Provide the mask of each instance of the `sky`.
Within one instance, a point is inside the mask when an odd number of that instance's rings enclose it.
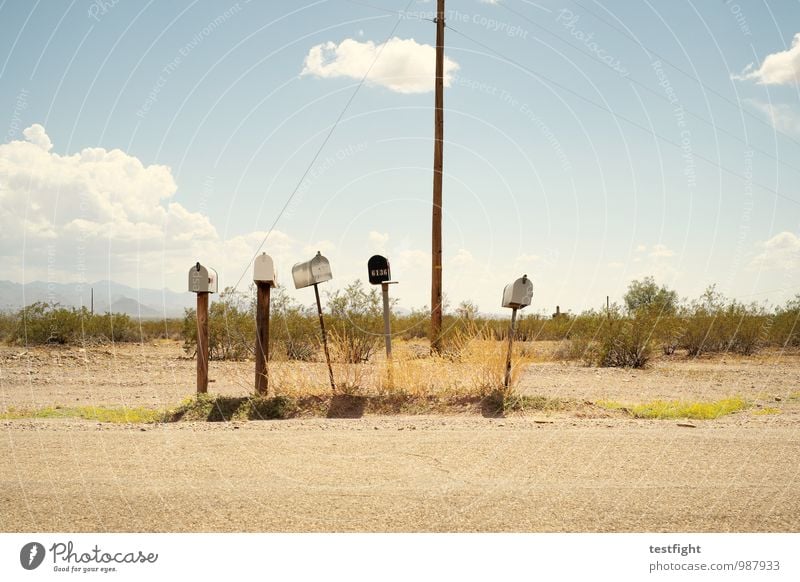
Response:
[[[187,291],[187,270],[198,261],[219,271],[220,286],[246,290],[252,279],[251,259],[260,251],[273,256],[281,285],[303,304],[314,300],[308,289],[294,290],[290,267],[320,251],[330,260],[334,279],[323,286],[329,292],[366,277],[366,260],[377,252],[390,258],[398,305],[407,309],[429,305],[434,101],[435,2],[415,0],[219,1],[0,1],[0,257],[4,279],[82,284],[108,279],[138,287]],[[620,300],[631,280],[651,276],[691,300],[712,284],[729,297],[778,305],[800,292],[800,6],[797,2],[528,0],[449,0],[446,7],[443,237],[445,293],[451,306],[470,299],[485,313],[499,313],[503,286],[526,273],[534,282],[533,312],[580,311]]]

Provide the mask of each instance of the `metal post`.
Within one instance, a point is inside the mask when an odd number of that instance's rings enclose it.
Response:
[[[324,351],[328,368],[331,387],[334,392],[336,391],[333,372],[327,343],[326,333],[324,324],[323,315],[318,288],[318,284],[313,284],[314,289],[322,337]]]
[[[438,0],[436,23],[437,27],[436,31],[435,128],[432,225],[432,275],[431,298],[431,344],[432,350],[438,353],[441,349],[442,303],[442,189],[443,155],[443,100],[445,5],[444,0]]]
[[[197,292],[197,299],[196,317],[197,321],[197,394],[207,393],[208,387],[209,328],[208,324],[209,292]]]
[[[391,389],[393,386],[393,368],[392,357],[391,334],[390,309],[389,298],[389,284],[385,282],[382,283],[383,311],[384,329],[386,353],[388,376],[388,384]]]
[[[392,357],[391,336],[390,311],[389,300],[389,283],[382,283],[383,309],[384,332],[387,361],[391,361]]]
[[[511,369],[512,365],[511,360],[512,356],[513,340],[515,333],[515,327],[517,311],[517,308],[512,308],[512,315],[509,333],[508,346],[504,383],[504,387],[508,389],[510,381]]]
[[[256,321],[255,364],[255,392],[259,395],[267,395],[268,389],[269,332],[270,302],[270,294],[271,284],[266,282],[256,282],[257,290]]]

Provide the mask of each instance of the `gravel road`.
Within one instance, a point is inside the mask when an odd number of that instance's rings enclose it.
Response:
[[[685,428],[671,421],[643,421],[627,419],[580,419],[555,415],[547,418],[408,417],[126,426],[67,420],[19,420],[0,423],[0,530],[5,531],[379,531],[575,531],[588,532],[639,531],[800,532],[800,426],[796,416],[775,424],[770,418],[734,416]]]

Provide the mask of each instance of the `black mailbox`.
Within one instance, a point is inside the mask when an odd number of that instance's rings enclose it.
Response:
[[[368,261],[368,271],[370,284],[377,285],[391,280],[391,277],[389,261],[384,257],[379,255],[373,255]]]

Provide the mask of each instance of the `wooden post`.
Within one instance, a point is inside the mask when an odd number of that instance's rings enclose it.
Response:
[[[328,368],[331,387],[334,393],[336,389],[328,347],[325,328],[324,324],[323,315],[318,288],[318,284],[313,284],[317,306],[324,351]]]
[[[271,284],[267,282],[263,282],[257,281],[256,330],[255,353],[255,394],[265,396],[268,392],[268,372],[269,350],[269,329],[270,307],[270,294]]]
[[[382,283],[383,311],[384,329],[386,353],[388,378],[388,384],[391,389],[393,386],[393,368],[392,357],[391,334],[390,308],[389,297],[389,283]]]
[[[512,356],[513,340],[515,333],[515,327],[517,311],[517,308],[513,308],[509,334],[508,345],[504,383],[505,389],[508,389],[510,383],[510,379],[512,363],[511,360]]]
[[[197,394],[203,394],[208,392],[208,364],[209,350],[208,346],[209,340],[208,315],[209,303],[209,292],[197,292],[197,299],[196,317],[197,323]]]
[[[442,305],[442,189],[443,155],[443,88],[445,5],[445,0],[437,0],[436,37],[435,123],[432,228],[432,274],[431,297],[431,349],[437,353],[441,351]]]

